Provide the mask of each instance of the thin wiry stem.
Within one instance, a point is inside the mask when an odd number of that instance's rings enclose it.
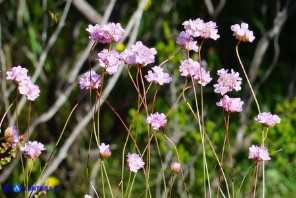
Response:
[[[238,59],[241,66],[246,79],[250,89],[255,101],[257,108],[259,113],[261,113],[260,107],[256,96],[254,91],[253,90],[252,86],[249,79],[244,67],[244,66],[239,55],[238,47],[240,43],[239,41],[236,46],[236,54]]]

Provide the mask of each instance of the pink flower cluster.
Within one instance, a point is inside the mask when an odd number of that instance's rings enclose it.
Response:
[[[218,30],[215,28],[217,28],[216,23],[212,21],[206,22],[199,18],[195,20],[190,20],[183,22],[182,26],[183,24],[186,33],[195,38],[196,37],[200,37],[204,39],[212,39],[216,40],[221,36],[219,35],[218,34]]]
[[[18,85],[18,89],[19,93],[26,96],[28,100],[33,101],[40,95],[40,91],[39,86],[35,85],[27,74],[28,70],[19,65],[14,67],[10,70],[6,72],[6,79],[9,80],[14,80]]]
[[[131,45],[131,49],[127,49],[122,52],[121,55],[122,58],[125,63],[132,66],[139,67],[141,68],[142,67],[146,66],[147,64],[154,63],[155,61],[155,56],[157,53],[158,52],[154,49],[156,48],[150,48],[150,49],[144,45],[143,45],[141,41],[136,42],[132,47]]]
[[[260,123],[264,126],[267,127],[271,127],[278,123],[280,123],[281,120],[279,116],[277,115],[273,115],[269,112],[262,112],[264,113],[259,113],[258,117],[254,119],[256,120],[256,121]]]
[[[125,32],[126,31],[122,28],[120,23],[110,23],[102,25],[97,24],[93,26],[91,25],[89,25],[86,29],[89,33],[90,34],[89,39],[103,43],[109,43],[114,42],[112,41],[118,42],[122,37]]]
[[[16,128],[15,126],[11,126],[13,127],[9,127],[5,130],[4,134],[5,140],[11,144],[12,148],[15,148],[17,143],[20,141],[19,132]]]
[[[180,163],[176,162],[173,162],[171,165],[171,170],[174,174],[178,174],[181,170],[181,167]]]
[[[88,71],[82,75],[82,76],[79,80],[80,89],[88,89],[92,88],[93,89],[97,89],[101,86],[102,80],[101,76],[96,73],[95,71],[91,70],[92,71]]]
[[[233,35],[234,36],[240,41],[247,42],[252,42],[255,38],[253,34],[253,31],[249,30],[248,28],[248,24],[246,23],[241,23],[241,27],[239,24],[236,24],[231,26],[231,30],[234,32]]]
[[[139,154],[134,154],[128,153],[127,156],[127,162],[131,172],[137,173],[138,170],[144,167],[145,164]]]
[[[164,72],[163,70],[164,70],[163,68],[159,66],[156,66],[152,68],[152,72],[151,70],[149,70],[147,75],[145,75],[146,80],[149,82],[153,82],[157,84],[162,85],[170,83],[172,80],[172,79],[169,75],[169,74]]]
[[[220,98],[220,101],[216,103],[216,105],[223,108],[225,112],[232,113],[237,112],[241,112],[243,111],[242,106],[244,102],[239,98],[231,98],[226,95],[225,94],[221,100]]]
[[[184,31],[182,31],[177,38],[176,43],[180,45],[182,49],[191,50],[192,50],[196,52],[198,52],[198,48],[199,49],[197,45],[197,41],[194,41],[192,37],[189,35],[191,34],[189,34]]]
[[[149,114],[151,115],[147,117],[146,122],[148,124],[150,124],[155,131],[159,131],[159,129],[165,127],[165,126],[167,122],[166,116],[162,113],[160,114],[157,112],[153,114]]]
[[[101,145],[99,145],[99,152],[101,157],[104,158],[109,158],[111,156],[111,152],[109,148],[109,147],[108,143],[106,146],[105,143],[101,143]]]
[[[111,75],[115,74],[117,72],[118,68],[122,63],[120,55],[117,51],[113,50],[110,50],[104,49],[99,53],[98,54],[98,59],[95,59],[99,61],[101,67],[105,68],[108,74]]]
[[[32,159],[34,159],[40,156],[42,151],[45,150],[46,150],[43,144],[39,142],[35,141],[33,142],[29,141],[29,142],[25,144],[25,145],[20,148],[21,151],[25,151],[24,152],[25,157]]]
[[[238,72],[234,72],[234,71],[232,68],[230,73],[228,73],[228,69],[225,70],[223,67],[222,69],[218,70],[217,73],[219,75],[218,84],[215,84],[214,86],[215,90],[213,90],[217,93],[221,93],[221,95],[223,95],[228,92],[235,90],[237,91],[241,90],[242,78],[239,77],[239,73]]]
[[[249,147],[249,153],[248,158],[251,159],[252,159],[258,162],[261,161],[271,160],[271,159],[268,152],[267,148],[263,146],[259,146],[251,145],[253,146]]]
[[[189,75],[193,77],[193,79],[197,80],[199,84],[203,85],[204,86],[208,84],[212,79],[210,76],[209,72],[204,69],[204,67],[201,67],[199,63],[196,61],[194,61],[190,58],[182,61],[181,60],[181,65],[179,68],[180,73],[181,71],[181,76],[189,76]]]

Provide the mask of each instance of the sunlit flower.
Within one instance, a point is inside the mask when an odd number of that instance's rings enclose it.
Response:
[[[160,114],[157,112],[153,114],[149,114],[151,115],[147,117],[146,122],[146,123],[151,125],[154,130],[157,131],[161,128],[162,128],[166,125],[167,121],[166,116],[162,113]]]
[[[128,153],[127,156],[127,162],[131,172],[137,173],[138,170],[144,167],[145,164],[139,154],[134,154]]]
[[[88,71],[85,73],[83,75],[79,80],[80,89],[88,89],[92,88],[93,89],[97,89],[101,86],[102,80],[101,76],[96,73],[97,72],[90,70],[92,71]]]
[[[190,58],[187,59],[182,61],[181,62],[181,66],[180,64],[179,71],[181,72],[181,76],[189,76],[189,75],[193,76],[199,71],[196,71],[200,68],[200,64],[196,61],[194,61]]]
[[[99,61],[101,67],[105,68],[109,75],[112,75],[116,73],[118,69],[118,68],[122,63],[120,55],[117,51],[113,50],[110,50],[104,49],[99,53],[98,54],[98,59],[95,59]]]
[[[253,146],[249,147],[249,153],[248,158],[251,159],[252,159],[259,162],[260,161],[272,160],[271,159],[269,155],[269,153],[266,147],[262,146],[258,146],[252,145]]]
[[[11,126],[13,127],[9,127],[5,130],[4,135],[5,140],[11,144],[12,148],[15,148],[17,143],[20,141],[19,132],[16,128],[15,126]]]
[[[130,47],[132,48],[130,49],[125,49],[121,54],[121,56],[124,62],[129,65],[137,67],[143,67],[147,65],[147,64],[154,63],[155,61],[155,56],[157,53],[158,52],[154,49],[156,48],[150,48],[150,49],[144,45],[143,45],[141,41],[139,41]]]
[[[40,90],[39,86],[34,84],[31,80],[32,79],[28,79],[26,80],[22,80],[19,84],[18,89],[20,93],[21,94],[26,95],[27,99],[31,101],[33,101],[37,98],[38,98],[40,94]]]
[[[181,167],[180,163],[176,162],[173,162],[171,165],[171,170],[174,174],[178,174],[181,170]]]
[[[182,49],[191,50],[196,51],[194,52],[198,52],[198,48],[199,49],[197,45],[197,41],[194,41],[192,37],[188,34],[186,32],[182,31],[177,38],[176,43],[180,45]]]
[[[217,27],[215,22],[210,21],[205,23],[202,19],[199,18],[195,20],[190,20],[183,22],[183,25],[186,33],[193,37],[200,37],[204,39],[206,39],[210,38],[216,40],[221,36],[219,35],[218,34],[218,30],[216,29]]]
[[[105,143],[101,143],[101,145],[99,145],[99,152],[101,157],[104,158],[109,158],[111,156],[111,152],[109,148],[109,147],[108,143],[106,146]]]
[[[169,75],[169,74],[164,72],[162,67],[156,66],[152,68],[152,72],[151,70],[149,70],[147,75],[145,75],[146,80],[149,82],[153,82],[157,84],[162,85],[170,83],[172,80],[172,79]]]
[[[220,98],[220,101],[216,103],[216,105],[222,107],[224,110],[225,111],[229,113],[240,112],[242,112],[243,111],[242,106],[244,102],[239,98],[230,98],[226,95],[225,94],[221,100]]]
[[[271,127],[278,123],[280,123],[281,120],[279,116],[275,114],[276,115],[273,115],[269,112],[262,112],[264,113],[259,113],[258,117],[254,119],[256,120],[256,121],[260,123],[264,126],[267,127]]]
[[[248,28],[248,24],[246,23],[241,23],[241,27],[239,24],[236,24],[231,26],[231,30],[234,32],[233,35],[234,36],[240,41],[247,42],[252,42],[255,38],[253,34],[253,31],[250,31]]]
[[[86,194],[85,194],[84,198],[92,198],[90,195]]]
[[[241,90],[242,78],[239,77],[239,73],[234,71],[232,68],[230,73],[227,68],[226,71],[224,68],[219,70],[217,72],[218,76],[219,74],[218,84],[214,84],[215,90],[213,90],[217,93],[221,93],[221,95],[223,95],[228,92],[235,90],[237,90],[235,91]]]
[[[35,141],[33,142],[29,141],[28,143],[24,143],[26,144],[20,148],[21,151],[25,151],[24,152],[25,157],[32,159],[34,159],[40,156],[41,152],[44,150],[46,150],[43,144],[39,142]]]
[[[193,77],[193,79],[197,80],[199,84],[203,85],[204,86],[209,83],[212,79],[210,76],[210,73],[203,68],[205,67],[201,67],[199,63],[196,61],[194,61],[190,58],[182,61],[181,60],[181,65],[179,68],[180,73],[181,71],[181,76],[189,76],[189,75]]]
[[[9,71],[6,72],[6,79],[9,80],[13,80],[17,82],[18,83],[19,83],[24,80],[27,80],[29,78],[27,74],[28,72],[28,70],[19,65],[19,66],[12,67]]]
[[[121,24],[119,23],[109,23],[107,24],[101,25],[97,24],[93,26],[91,25],[89,25],[86,29],[89,33],[90,34],[89,39],[103,43],[110,43],[114,41],[116,42],[120,40],[118,39],[121,39],[125,31],[121,26]]]

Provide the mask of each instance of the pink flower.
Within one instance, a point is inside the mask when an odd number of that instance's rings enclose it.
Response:
[[[131,49],[127,49],[122,52],[121,55],[122,58],[125,63],[129,65],[139,67],[143,67],[147,65],[147,64],[154,63],[155,61],[155,56],[153,56],[157,54],[157,52],[154,47],[149,49],[149,48],[143,45],[141,41],[135,42],[137,43],[133,45],[132,44]]]
[[[183,22],[183,25],[186,33],[193,37],[200,37],[204,39],[206,39],[210,38],[216,40],[221,36],[219,35],[218,34],[218,30],[215,28],[217,28],[216,23],[211,21],[204,23],[204,21],[203,20],[198,18],[199,19],[193,20],[190,19],[190,20]]]
[[[259,113],[258,117],[254,119],[256,120],[256,121],[260,123],[264,126],[267,127],[271,127],[278,123],[280,123],[281,120],[279,116],[277,115],[273,115],[269,112],[262,112],[264,113]]]
[[[5,130],[4,134],[5,140],[11,144],[12,148],[15,148],[17,143],[18,143],[20,139],[19,135],[19,131],[17,130],[15,126],[11,126],[13,127],[9,127]]]
[[[92,198],[90,195],[86,194],[85,194],[84,198]]]
[[[137,173],[138,170],[144,167],[145,164],[139,154],[134,154],[128,153],[127,158],[127,162],[131,172]]]
[[[220,101],[215,104],[218,106],[223,107],[224,111],[229,112],[227,113],[241,112],[243,111],[242,106],[244,102],[239,98],[230,98],[226,95],[225,94],[221,100],[220,98]]]
[[[145,75],[145,77],[148,82],[153,82],[157,84],[162,85],[170,83],[172,80],[172,79],[169,75],[168,73],[163,72],[164,69],[162,67],[156,66],[152,68],[153,71],[149,70],[147,75]]]
[[[46,150],[43,144],[36,141],[33,142],[29,141],[29,142],[25,144],[25,145],[20,148],[21,151],[25,151],[24,152],[25,157],[32,159],[34,159],[40,156],[41,152],[44,150]]]
[[[31,80],[30,77],[28,80],[24,80],[19,83],[18,89],[20,93],[21,94],[26,95],[27,99],[31,101],[33,101],[37,98],[38,98],[40,94],[40,90],[39,86],[34,84]]]
[[[182,49],[191,50],[196,51],[194,52],[198,52],[198,48],[199,49],[197,45],[197,41],[194,41],[192,37],[188,34],[186,32],[182,31],[177,38],[176,43],[180,45]]]
[[[212,79],[210,76],[210,73],[203,68],[205,67],[200,67],[197,71],[196,69],[196,73],[193,77],[194,79],[198,81],[198,83],[202,85],[202,86],[206,86]]]
[[[196,61],[194,61],[190,58],[187,59],[183,61],[181,61],[181,66],[179,68],[180,73],[181,71],[181,76],[189,76],[189,75],[193,76],[199,71],[196,71],[200,68],[200,64]]]
[[[9,71],[6,72],[6,79],[9,80],[13,80],[17,82],[18,83],[19,83],[24,80],[27,80],[28,78],[28,74],[27,76],[28,71],[27,69],[22,67],[22,66],[19,65],[19,66],[12,67]]]
[[[212,79],[210,76],[209,72],[204,69],[204,67],[201,67],[199,63],[196,61],[194,61],[190,58],[183,61],[181,61],[181,65],[179,68],[180,73],[181,71],[181,76],[186,76],[190,75],[191,76],[196,80],[198,81],[198,83],[204,86],[209,83]]]
[[[253,146],[249,147],[249,153],[248,158],[251,159],[252,159],[258,162],[261,161],[271,160],[271,159],[268,152],[267,148],[263,146],[259,146],[251,145]]]
[[[120,23],[110,23],[102,25],[96,24],[95,26],[89,25],[86,29],[90,34],[89,39],[103,43],[110,43],[114,41],[117,42],[121,39],[125,31],[121,26]]]
[[[218,76],[219,74],[218,84],[214,84],[215,90],[213,90],[217,93],[221,93],[221,95],[223,95],[228,92],[235,90],[237,90],[235,91],[241,90],[242,78],[239,77],[239,73],[238,72],[234,72],[234,71],[232,68],[230,73],[228,73],[228,69],[225,70],[223,67],[222,69],[217,71]]]
[[[248,24],[246,23],[241,23],[241,27],[239,24],[236,24],[231,26],[231,30],[234,32],[233,35],[234,36],[240,41],[247,42],[252,42],[255,38],[253,34],[253,31],[250,31],[248,28]]]
[[[167,121],[166,116],[162,113],[160,114],[157,112],[153,114],[149,114],[151,115],[147,117],[146,122],[148,124],[150,124],[155,131],[159,131],[159,128],[163,128],[166,125]]]
[[[109,75],[112,75],[116,73],[118,68],[122,63],[121,58],[118,52],[114,50],[108,51],[110,50],[104,49],[99,53],[98,54],[98,59],[95,59],[99,61],[101,67],[105,68]]]
[[[180,163],[176,162],[173,162],[171,165],[171,170],[174,174],[178,174],[181,170],[181,167]]]
[[[79,80],[80,89],[88,89],[92,88],[93,89],[97,89],[101,86],[102,80],[101,76],[96,73],[95,71],[91,70],[92,71],[88,71],[85,73],[83,75]]]
[[[106,146],[105,143],[101,143],[101,145],[99,145],[99,152],[101,157],[104,158],[109,158],[111,156],[111,152],[109,148],[109,147],[108,143]]]

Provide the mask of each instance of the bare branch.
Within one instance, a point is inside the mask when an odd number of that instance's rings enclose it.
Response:
[[[102,16],[98,13],[97,13],[95,9],[84,0],[73,0],[73,4],[87,19],[93,23],[101,23],[102,19],[103,20]]]

